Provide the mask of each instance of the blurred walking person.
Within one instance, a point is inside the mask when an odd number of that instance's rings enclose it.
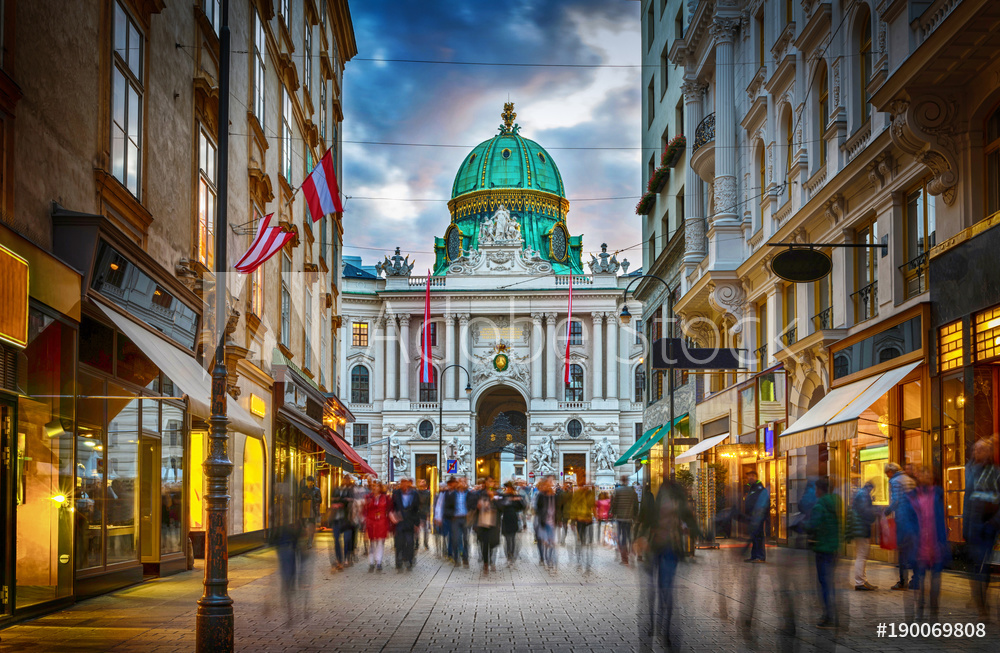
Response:
[[[465,479],[457,480],[452,476],[448,482],[449,489],[445,494],[443,506],[443,519],[449,523],[449,554],[457,568],[461,564],[468,568],[469,564],[469,555],[467,543],[467,524],[469,493]]]
[[[749,529],[750,545],[750,555],[744,562],[761,563],[766,562],[765,537],[765,527],[770,508],[770,494],[768,490],[759,480],[756,471],[750,471],[747,475],[748,480],[744,502],[743,514]]]
[[[402,478],[398,489],[393,492],[390,519],[394,526],[395,567],[398,573],[402,573],[405,565],[406,571],[412,571],[415,561],[415,538],[419,528],[420,518],[419,496],[412,486],[412,480],[408,478]]]
[[[518,557],[517,544],[517,536],[520,529],[520,521],[525,511],[525,501],[520,492],[516,490],[513,482],[509,481],[504,485],[504,492],[499,503],[501,532],[504,540],[504,550],[508,567],[512,566]]]
[[[973,598],[980,617],[985,619],[989,616],[988,594],[991,572],[991,558],[1000,524],[1000,469],[998,465],[996,446],[998,435],[982,439],[974,443],[971,460],[966,465],[966,487],[963,510],[963,536],[968,545],[972,575],[971,581]]]
[[[330,555],[331,567],[339,571],[353,563],[354,549],[354,525],[351,518],[354,495],[353,481],[348,476],[342,486],[333,492],[328,513],[328,521],[333,534],[330,545]]]
[[[422,531],[423,545],[424,551],[429,550],[429,545],[430,527],[433,522],[431,511],[431,494],[426,479],[421,479],[418,484],[418,488],[417,493],[418,497],[419,517],[420,530]],[[419,537],[416,542],[416,548],[419,549]]]
[[[815,483],[817,499],[810,518],[809,531],[813,539],[813,547],[817,575],[823,610],[823,616],[817,627],[824,628],[834,628],[837,624],[837,616],[835,604],[835,567],[840,545],[840,498],[834,493],[830,492],[828,478],[820,478]]]
[[[493,478],[486,478],[482,487],[475,497],[475,510],[473,522],[480,547],[483,565],[483,576],[488,575],[491,568],[495,571],[495,564],[493,560],[493,553],[500,540],[500,519],[498,507],[493,491]]]
[[[433,515],[433,520],[435,529],[437,546],[437,556],[450,556],[449,531],[449,526],[444,517],[444,499],[449,485],[441,484],[438,489],[438,493],[434,500]]]
[[[299,515],[305,540],[305,548],[312,548],[317,519],[320,513],[320,507],[322,500],[322,496],[316,484],[313,476],[307,476],[299,491]]]
[[[869,480],[855,494],[852,500],[851,508],[854,514],[854,526],[853,539],[855,546],[854,578],[855,590],[860,591],[870,591],[878,589],[867,581],[866,566],[870,548],[873,524],[878,516],[873,504],[874,481]]]
[[[889,479],[890,493],[890,502],[884,513],[887,516],[894,516],[898,557],[899,580],[896,585],[892,586],[892,590],[906,590],[908,586],[908,569],[913,569],[913,545],[916,525],[915,516],[909,503],[906,499],[906,495],[915,488],[915,483],[911,477],[904,473],[896,463],[887,463],[884,468]]]
[[[372,484],[372,490],[366,501],[364,510],[366,529],[368,540],[369,573],[376,571],[381,572],[384,552],[384,544],[390,528],[389,512],[391,508],[391,502],[384,492],[385,488],[383,484],[377,481]]]
[[[565,545],[566,538],[570,519],[570,509],[573,493],[573,485],[567,480],[561,488],[556,491],[556,516],[560,545]]]
[[[944,497],[942,488],[934,485],[932,472],[926,467],[922,467],[916,473],[917,486],[907,494],[907,499],[912,507],[916,520],[916,535],[914,543],[914,583],[916,595],[916,616],[918,620],[923,620],[925,602],[929,594],[931,621],[937,621],[940,587],[940,576],[944,565],[950,557],[950,550],[944,513]]]
[[[552,478],[546,477],[539,483],[539,492],[536,498],[535,519],[535,528],[539,557],[539,564],[553,569],[556,563],[555,544],[556,512],[556,495],[554,489],[554,482]]]
[[[628,565],[633,523],[637,515],[639,502],[635,488],[628,484],[629,477],[624,474],[621,478],[621,485],[616,488],[611,501],[610,512],[612,518],[616,521],[618,530],[617,535],[617,541],[622,564]]]
[[[593,559],[593,525],[596,501],[593,486],[580,486],[574,492],[570,507],[570,516],[576,528],[576,551],[577,571],[584,569],[588,575],[591,571]]]
[[[642,555],[646,581],[646,607],[644,622],[646,637],[654,638],[657,628],[664,646],[671,648],[676,637],[672,631],[672,619],[674,604],[674,585],[677,568],[685,554],[685,527],[690,537],[697,537],[698,531],[697,521],[691,509],[684,490],[675,480],[664,480],[655,497],[648,496],[638,517],[636,548]]]

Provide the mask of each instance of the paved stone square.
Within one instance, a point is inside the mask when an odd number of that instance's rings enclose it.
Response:
[[[511,568],[499,557],[498,571],[485,578],[478,567],[458,568],[422,550],[414,571],[398,573],[387,563],[383,572],[370,574],[365,562],[337,573],[328,566],[327,536],[319,535],[301,587],[294,595],[293,618],[289,621],[272,548],[257,551],[230,559],[230,593],[236,604],[236,649],[240,651],[586,651],[662,650],[661,643],[642,636],[638,623],[645,577],[641,567],[619,565],[612,550],[597,545],[590,575],[577,570],[572,554],[572,537],[559,552],[559,565],[553,572],[539,566],[529,535],[525,535],[521,559]],[[881,588],[878,592],[840,591],[841,625],[837,631],[815,628],[819,616],[810,556],[804,551],[769,548],[767,565],[745,565],[738,545],[698,552],[693,561],[681,565],[677,573],[674,649],[697,651],[996,651],[1000,626],[986,624],[986,638],[877,638],[877,624],[904,621],[904,592],[887,591],[895,579],[895,568],[871,564],[869,579]],[[0,651],[130,651],[173,652],[194,650],[195,603],[201,592],[202,571],[198,569],[78,603],[62,611],[0,631]],[[951,573],[943,579],[940,622],[979,622],[969,606],[968,581]],[[782,597],[794,608],[795,634],[783,627]],[[840,565],[840,588],[848,587],[847,562]]]

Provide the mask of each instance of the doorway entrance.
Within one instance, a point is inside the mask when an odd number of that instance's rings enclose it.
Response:
[[[587,481],[587,454],[583,453],[567,453],[562,456],[562,463],[563,480],[567,480],[572,482],[576,485],[585,485]]]
[[[476,438],[476,463],[475,468],[477,481],[491,476],[501,484],[516,476],[519,467],[523,476],[527,447],[527,435],[526,402],[522,394],[512,387],[498,386],[483,394],[479,399],[477,413],[477,424],[482,425]]]
[[[437,464],[437,454],[415,454],[414,461],[415,481],[418,486],[421,480],[427,481],[429,487],[433,486],[435,479],[435,471]]]

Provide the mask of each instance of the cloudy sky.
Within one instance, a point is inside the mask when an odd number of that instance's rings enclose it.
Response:
[[[359,55],[346,66],[343,162],[343,189],[350,198],[345,205],[345,252],[373,263],[397,245],[417,260],[417,270],[426,269],[432,261],[433,235],[442,236],[449,221],[447,202],[456,170],[472,147],[496,134],[504,101],[513,100],[522,135],[546,147],[560,169],[571,204],[568,223],[571,235],[584,234],[585,261],[607,241],[610,250],[633,248],[625,253],[636,269],[641,263],[641,224],[633,209],[641,193],[640,134],[641,105],[639,68],[537,67],[450,65],[371,61],[363,59],[411,59],[457,62],[636,65],[640,63],[640,3],[628,0],[510,0],[502,2],[459,0],[355,0],[350,2]],[[462,147],[423,147],[362,144],[349,141],[458,145]],[[626,197],[618,200],[580,201],[580,199]],[[624,149],[558,149],[567,147],[620,148]]]

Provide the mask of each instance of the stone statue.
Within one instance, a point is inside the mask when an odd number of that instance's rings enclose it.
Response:
[[[457,461],[457,468],[456,475],[461,476],[468,476],[468,459],[469,449],[468,445],[459,442],[458,438],[454,437],[448,446],[450,453],[450,457]]]
[[[480,231],[479,244],[519,244],[522,238],[517,220],[511,216],[507,208],[502,203],[491,218],[484,219]]]
[[[407,470],[408,464],[400,442],[397,437],[391,437],[389,441],[390,450],[390,454],[393,470],[395,475],[404,474]]]
[[[553,460],[555,456],[555,446],[553,436],[549,435],[544,437],[539,445],[533,448],[531,455],[531,460],[534,471],[541,475],[553,474],[556,471],[553,465]]]
[[[394,256],[390,259],[387,255],[384,261],[375,263],[375,268],[378,275],[384,273],[386,277],[394,276],[398,277],[401,276],[408,277],[411,275],[415,262],[410,262],[408,256],[404,257],[401,254],[400,247],[396,246]]]
[[[606,436],[593,448],[593,454],[595,463],[599,471],[613,471],[615,462],[618,456],[618,452],[612,443],[611,443]]]

